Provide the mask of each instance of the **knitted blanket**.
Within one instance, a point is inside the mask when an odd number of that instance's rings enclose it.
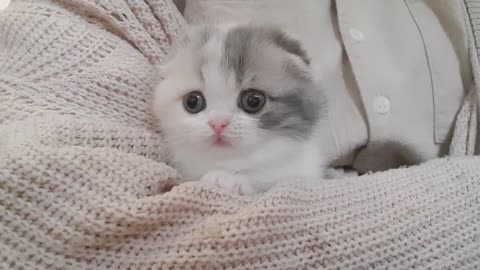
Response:
[[[197,182],[179,184],[177,172],[167,164],[166,153],[161,133],[155,126],[150,107],[155,63],[162,61],[169,46],[182,32],[184,21],[169,0],[15,0],[0,17],[0,269],[316,269],[473,269],[480,265],[480,158],[471,156],[475,145],[478,100],[475,86],[459,114],[451,150],[452,156],[432,161],[422,165],[352,178],[320,182],[306,186],[296,183],[278,186],[257,198],[243,197]],[[480,79],[475,37],[473,31],[470,40],[476,82]],[[478,10],[478,1],[467,1],[465,12]],[[469,26],[476,28],[473,19]]]

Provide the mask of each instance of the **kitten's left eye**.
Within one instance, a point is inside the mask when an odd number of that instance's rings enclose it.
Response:
[[[205,99],[201,92],[197,91],[194,91],[189,93],[183,97],[183,105],[186,110],[190,113],[195,114],[205,109],[206,105]]]
[[[258,90],[254,89],[250,89],[243,91],[240,95],[239,103],[239,107],[248,113],[256,113],[260,111],[262,109],[266,102],[266,98],[264,93]]]

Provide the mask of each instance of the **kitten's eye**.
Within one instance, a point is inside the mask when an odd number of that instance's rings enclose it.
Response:
[[[265,94],[258,90],[254,89],[249,89],[244,91],[240,94],[239,107],[248,113],[256,113],[260,111],[263,107],[265,105],[266,99]]]
[[[194,91],[187,94],[183,97],[183,105],[186,110],[190,113],[194,114],[198,113],[204,109],[205,109],[206,105],[205,99],[202,94],[198,91]]]

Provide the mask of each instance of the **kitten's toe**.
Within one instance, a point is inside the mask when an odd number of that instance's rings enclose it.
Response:
[[[216,186],[231,192],[242,195],[247,195],[255,193],[255,190],[248,183],[244,178],[227,172],[221,171],[213,171],[204,175],[200,180],[200,181],[204,182],[209,183]]]

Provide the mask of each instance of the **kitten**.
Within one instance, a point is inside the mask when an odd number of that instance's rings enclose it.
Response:
[[[278,182],[300,180],[318,180],[324,176],[325,164],[316,135],[321,126],[325,103],[312,78],[309,59],[299,43],[274,26],[247,24],[233,25],[208,25],[194,27],[172,58],[161,69],[162,81],[155,87],[154,110],[159,120],[172,156],[173,164],[181,173],[186,181],[202,180],[241,194],[252,194],[265,191]]]

